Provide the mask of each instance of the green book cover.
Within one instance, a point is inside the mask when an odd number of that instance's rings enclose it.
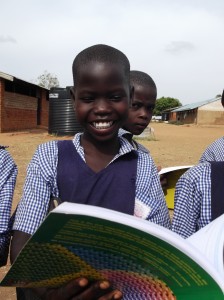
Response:
[[[202,299],[215,300],[224,299],[222,279],[213,267],[188,242],[167,229],[142,219],[102,208],[79,204],[63,203],[48,215],[46,219],[24,247],[6,276],[1,282],[1,286],[40,287],[58,287],[75,278],[85,276],[92,280],[105,278],[110,280],[116,288],[120,289],[124,295],[123,299],[168,299],[195,300]]]

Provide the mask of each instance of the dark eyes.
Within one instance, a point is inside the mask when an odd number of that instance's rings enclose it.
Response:
[[[132,107],[137,109],[143,106],[139,103],[132,103]]]
[[[80,97],[80,98],[83,102],[88,103],[96,100],[97,99],[93,96],[83,96],[85,97]],[[110,101],[116,101],[114,102],[119,101],[121,101],[119,100],[123,97],[120,95],[109,95],[109,97],[108,97]]]
[[[118,94],[114,95],[110,95],[109,99],[113,101],[119,101],[121,99],[121,95],[116,95]]]
[[[139,109],[143,108],[144,107],[147,111],[152,112],[154,110],[155,106],[154,105],[150,105],[146,107],[144,106],[143,105],[141,102],[133,102],[132,104],[132,108],[136,110]]]
[[[84,102],[87,103],[94,101],[94,97],[90,96],[87,96],[79,98]]]

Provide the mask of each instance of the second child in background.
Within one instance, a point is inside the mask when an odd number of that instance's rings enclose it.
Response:
[[[134,89],[133,99],[131,105],[129,109],[128,117],[123,127],[119,131],[119,135],[124,137],[134,146],[140,147],[142,151],[150,152],[144,148],[141,144],[137,143],[133,140],[133,135],[137,136],[143,133],[151,121],[156,102],[157,96],[157,89],[156,85],[154,81],[147,73],[140,71],[134,70],[130,70],[130,82]],[[165,175],[160,175],[160,182],[163,188],[167,185],[167,180]],[[161,169],[161,166],[157,166],[158,173]]]
[[[119,135],[123,136],[129,140],[129,142],[132,142],[133,135],[139,135],[146,129],[149,124],[151,120],[153,111],[155,107],[155,104],[157,96],[157,90],[156,85],[152,78],[146,73],[140,71],[132,70],[130,73],[130,84],[134,87],[134,91],[133,100],[129,109],[128,117],[124,125],[120,131],[119,130]]]

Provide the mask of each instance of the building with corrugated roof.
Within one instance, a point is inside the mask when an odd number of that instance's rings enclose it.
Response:
[[[0,73],[0,133],[6,132],[27,130],[28,129],[44,128],[48,128],[49,103],[48,99],[49,93],[48,89],[39,86],[33,83],[28,82],[11,75],[1,72]]]
[[[185,105],[171,111],[169,115],[169,121],[177,121],[184,124],[210,125],[224,125],[224,109],[221,103],[221,97],[216,97],[218,98],[215,98],[203,101]]]

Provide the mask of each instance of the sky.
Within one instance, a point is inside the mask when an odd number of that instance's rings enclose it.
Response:
[[[183,105],[214,98],[217,94],[221,94],[224,88],[224,38],[224,0],[84,0],[65,0],[61,1],[53,0],[14,0],[2,1],[0,7],[0,71],[33,83],[45,70],[58,78],[61,87],[72,86],[72,73],[71,68],[73,60],[78,53],[84,49],[95,44],[106,44],[114,47],[125,53],[130,61],[131,69],[146,72],[153,78],[157,86],[158,97],[172,97],[178,99]]]

